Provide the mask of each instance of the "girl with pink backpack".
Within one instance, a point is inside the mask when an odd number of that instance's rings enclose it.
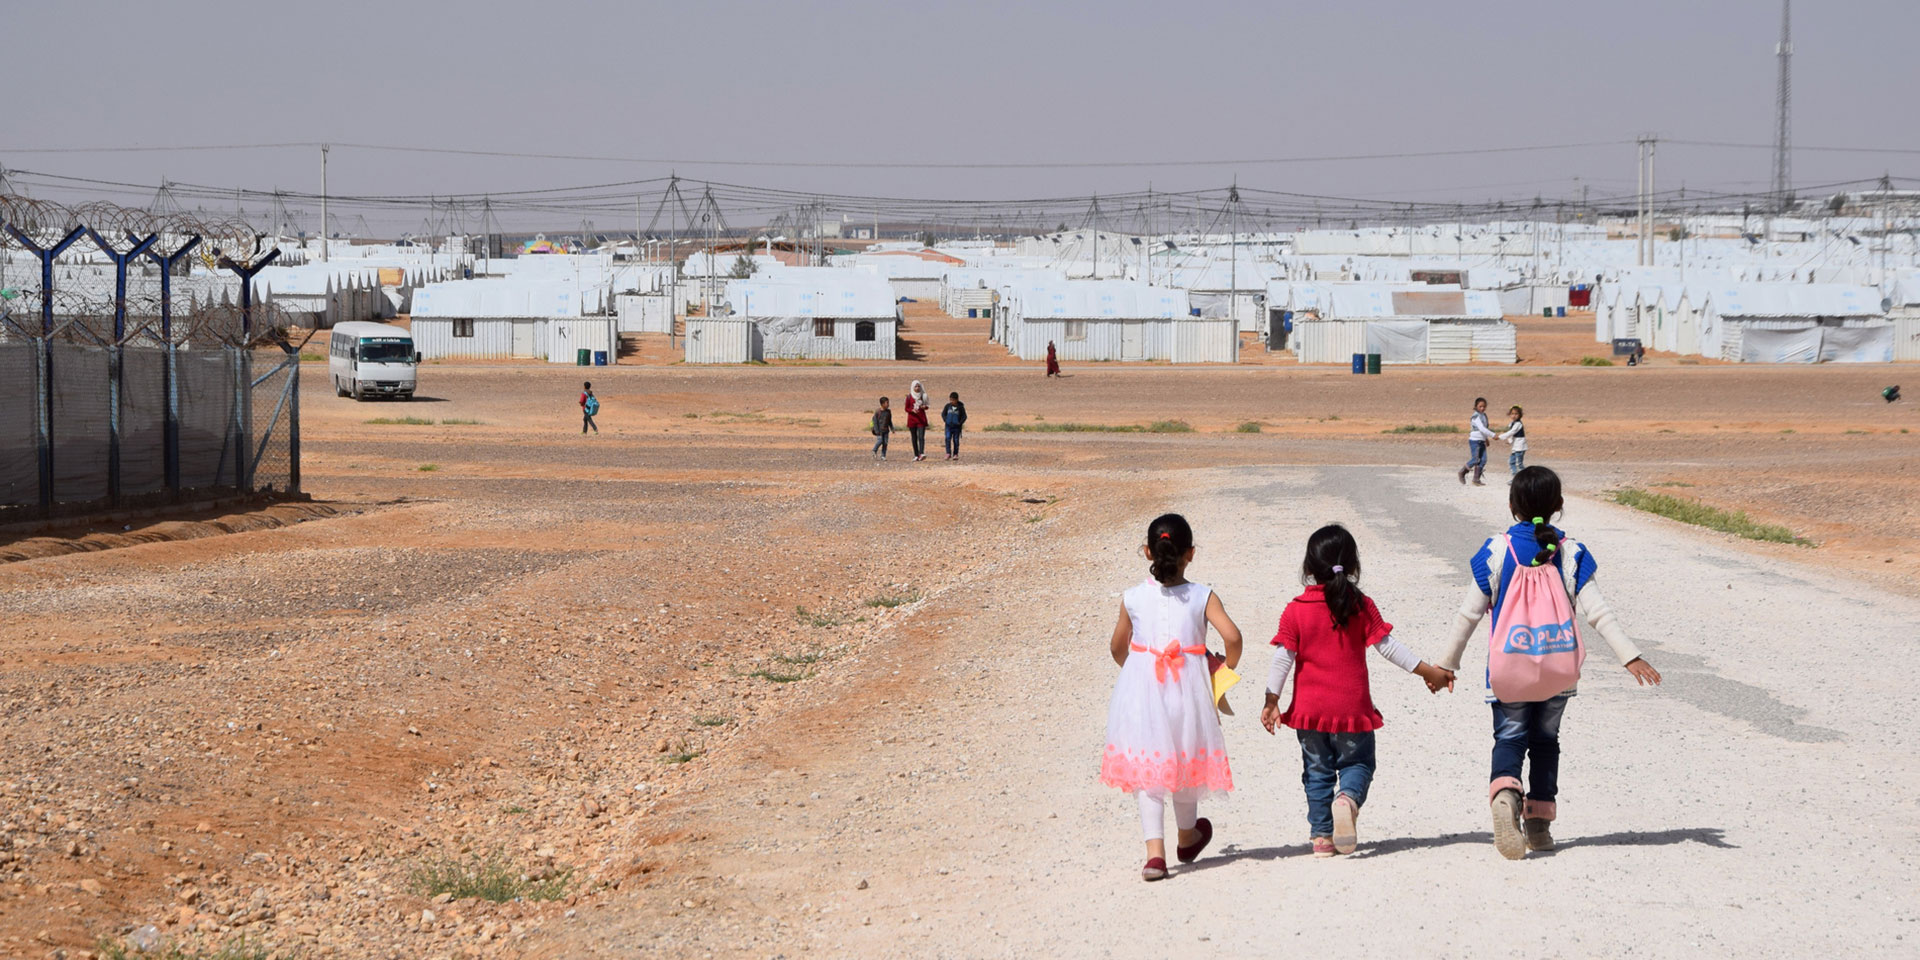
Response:
[[[1508,859],[1521,859],[1528,850],[1552,850],[1551,822],[1555,819],[1559,757],[1558,730],[1569,698],[1574,696],[1586,649],[1584,624],[1589,624],[1640,685],[1658,685],[1662,678],[1628,637],[1593,579],[1597,564],[1588,549],[1548,523],[1564,508],[1560,479],[1551,469],[1532,465],[1514,474],[1508,500],[1516,524],[1486,541],[1470,562],[1474,582],[1457,616],[1441,668],[1455,671],[1472,633],[1491,607],[1494,619],[1489,640],[1487,679],[1495,738],[1489,795],[1496,849]],[[1529,761],[1524,797],[1521,776]]]

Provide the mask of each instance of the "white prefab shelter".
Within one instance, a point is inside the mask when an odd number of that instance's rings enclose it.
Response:
[[[729,281],[725,296],[730,316],[751,321],[753,329],[747,343],[747,354],[731,360],[710,359],[699,362],[740,362],[769,359],[895,359],[897,352],[899,312],[887,280],[866,271],[834,268],[793,268],[772,273],[767,279]]]
[[[1385,364],[1456,364],[1476,362],[1516,363],[1515,327],[1504,319],[1497,291],[1464,290],[1448,285],[1327,284],[1318,314],[1293,313],[1296,357],[1303,363],[1349,363],[1354,354],[1379,354]],[[1294,290],[1296,303],[1302,292]]]
[[[607,351],[611,363],[618,342],[614,318],[603,315],[608,291],[602,286],[582,288],[572,280],[527,280],[513,276],[496,279],[465,280],[431,284],[414,291],[412,325],[416,346],[425,359],[454,358],[493,359],[526,358],[571,363],[578,347]],[[590,326],[576,330],[570,326],[563,338],[554,335],[556,321],[604,321],[610,333],[602,335]]]
[[[684,354],[686,363],[695,364],[743,363],[751,359],[757,338],[754,324],[745,318],[729,317],[688,317],[685,323]]]
[[[669,298],[666,290],[642,294],[618,294],[615,299],[619,333],[670,333],[675,313],[669,309]]]
[[[1834,284],[1766,283],[1716,286],[1705,291],[1699,310],[1700,352],[1707,356],[1743,362],[1891,362],[1894,354],[1894,325],[1886,320],[1879,291],[1870,287]]]
[[[1186,290],[1123,280],[1058,280],[1014,283],[1003,288],[995,316],[995,338],[1024,360],[1043,360],[1050,341],[1062,361],[1169,361],[1177,363],[1229,363],[1237,361],[1238,337],[1232,318],[1193,317]]]

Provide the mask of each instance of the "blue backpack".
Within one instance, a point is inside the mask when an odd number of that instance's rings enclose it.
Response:
[[[594,416],[599,412],[600,406],[597,396],[588,395],[584,405],[584,410],[587,416]]]

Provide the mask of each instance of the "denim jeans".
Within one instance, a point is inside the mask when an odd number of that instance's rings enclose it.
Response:
[[[959,448],[961,433],[960,429],[950,428],[945,431],[945,454],[950,457],[957,457],[959,453]]]
[[[924,455],[926,427],[908,427],[914,456],[919,457]]]
[[[883,457],[887,454],[890,436],[884,432],[876,436],[875,442],[873,446],[873,453]]]
[[[1516,703],[1496,702],[1491,704],[1495,739],[1490,780],[1511,777],[1517,780],[1522,779],[1523,761],[1529,761],[1527,799],[1548,803],[1555,801],[1560,752],[1558,734],[1568,696],[1563,694],[1541,702]]]
[[[1332,805],[1337,792],[1348,796],[1357,807],[1363,805],[1375,770],[1375,736],[1373,732],[1330,733],[1297,729],[1303,763],[1302,782],[1306,793],[1308,817],[1312,836],[1331,836],[1333,828]]]
[[[1469,446],[1470,454],[1469,459],[1463,470],[1473,469],[1477,480],[1487,464],[1487,441],[1481,440],[1469,440]]]
[[[1524,463],[1526,451],[1522,450],[1512,452],[1509,457],[1510,474],[1516,474],[1524,468]]]

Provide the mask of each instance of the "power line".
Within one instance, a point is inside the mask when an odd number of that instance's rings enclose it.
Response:
[[[285,149],[314,149],[323,146],[376,151],[501,158],[688,166],[718,166],[763,168],[960,170],[965,169],[1103,169],[1246,166],[1474,156],[1581,149],[1621,144],[1625,141],[1595,141],[1580,143],[1427,151],[1412,151],[1315,156],[1172,160],[968,162],[906,161],[807,161],[658,158],[488,150],[329,141],[304,141],[245,144],[162,146],[41,147],[0,149],[0,154],[97,154]]]

